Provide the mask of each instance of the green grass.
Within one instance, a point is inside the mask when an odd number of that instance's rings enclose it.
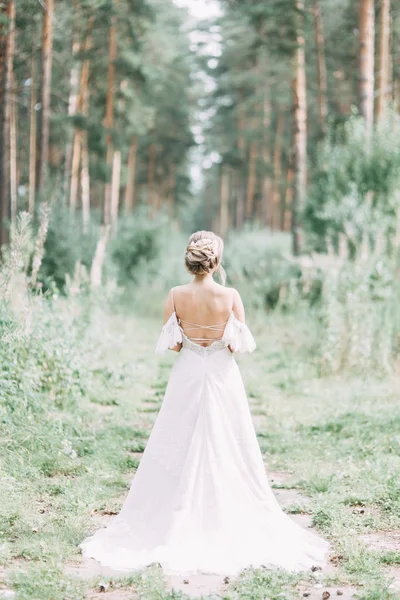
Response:
[[[24,421],[13,423],[14,436],[3,436],[0,442],[2,477],[0,481],[0,563],[4,568],[7,585],[16,591],[16,600],[81,600],[89,589],[96,590],[99,582],[64,575],[64,563],[79,561],[78,543],[99,525],[92,516],[117,512],[133,477],[161,402],[174,355],[160,359],[153,355],[159,324],[153,320],[122,313],[111,316],[102,315],[91,325],[90,335],[96,346],[96,355],[89,357],[95,368],[88,390],[77,403],[62,402],[45,412],[24,412]],[[308,499],[305,505],[315,527],[332,543],[338,569],[331,578],[337,586],[351,584],[357,586],[360,600],[392,600],[389,569],[399,566],[399,553],[368,550],[357,536],[375,531],[400,529],[400,412],[398,400],[399,379],[395,377],[320,377],[319,358],[315,351],[318,332],[312,315],[255,315],[252,324],[259,348],[253,355],[238,357],[248,391],[259,440],[268,470],[288,472],[287,480],[274,488],[294,488]],[[224,595],[225,600],[291,600],[301,597],[298,586],[315,583],[311,574],[291,575],[283,571],[245,570]],[[160,569],[149,569],[130,578],[108,581],[109,589],[127,589],[139,600],[185,598],[183,594],[165,592]],[[304,512],[303,503],[296,500],[286,511],[293,514]]]

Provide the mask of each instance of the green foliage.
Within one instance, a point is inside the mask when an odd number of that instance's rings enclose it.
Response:
[[[338,244],[338,233],[345,233],[350,247],[353,251],[360,243],[365,235],[374,242],[379,235],[393,235],[396,231],[400,202],[398,191],[400,176],[400,116],[391,112],[388,117],[377,125],[371,140],[368,140],[364,120],[358,117],[351,118],[334,138],[328,137],[320,149],[304,216],[304,221],[308,231],[310,245],[318,250],[326,249],[327,238],[332,239]]]
[[[228,239],[224,253],[224,263],[229,283],[238,288],[245,298],[246,306],[256,309],[274,308],[280,301],[281,290],[287,285],[291,285],[292,281],[301,270],[287,258],[290,244],[289,236],[285,234],[272,234],[266,230],[250,229],[241,233],[232,233]]]
[[[99,234],[99,227],[95,219],[91,219],[86,232],[83,224],[81,213],[73,213],[60,205],[56,205],[52,209],[45,245],[45,252],[39,273],[39,280],[45,289],[57,289],[61,291],[65,291],[66,275],[73,276],[76,265],[78,261],[87,268],[90,268],[94,254]]]
[[[9,582],[16,591],[18,600],[32,600],[36,598],[42,600],[83,600],[85,596],[83,583],[76,579],[66,576],[61,569],[55,567],[41,566],[40,568],[36,567],[31,568],[26,571],[17,571],[11,575]]]
[[[120,283],[128,283],[137,282],[142,270],[148,269],[154,272],[157,268],[157,263],[165,247],[166,230],[169,224],[166,218],[149,219],[144,213],[136,212],[133,216],[119,220],[118,233],[111,242],[110,247],[110,254],[118,269],[118,278]]]
[[[267,597],[273,600],[295,600],[298,596],[295,586],[301,576],[283,571],[263,569],[246,569],[241,575],[240,579],[232,585],[232,589],[241,600],[263,600]]]

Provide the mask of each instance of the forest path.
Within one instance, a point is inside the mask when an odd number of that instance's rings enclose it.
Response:
[[[295,408],[312,423],[318,416],[315,411],[326,418],[326,411],[317,410],[313,398],[324,393],[326,382],[319,381],[316,389],[308,389],[307,409],[303,402],[304,392],[300,393],[298,398],[291,387],[292,366],[284,365],[284,385],[276,380],[276,370],[267,367],[277,360],[277,352],[261,349],[251,357],[240,357],[254,424],[258,435],[270,482],[282,508],[304,528],[312,528],[313,498],[303,490],[312,488],[300,480],[308,468],[315,479],[312,447],[292,450],[290,442],[286,448],[288,431],[285,422],[295,400],[303,404]],[[109,404],[97,403],[93,405],[100,420],[112,418],[135,431],[150,432],[160,406],[173,359],[172,353],[165,358],[154,357],[155,326],[151,321],[113,318],[112,326],[120,331],[118,348],[110,346],[104,358],[105,363],[120,361],[129,354],[136,366],[134,386],[115,390],[117,402]],[[85,580],[89,586],[86,598],[93,600],[142,600],[183,598],[238,599],[242,597],[263,600],[268,597],[268,589],[262,597],[256,586],[250,596],[242,591],[241,577],[236,581],[210,575],[202,575],[187,577],[163,577],[159,569],[149,568],[148,580],[158,580],[150,590],[148,583],[134,584],[126,578],[126,574],[101,567],[96,561],[79,558],[66,564],[66,572]],[[294,583],[282,582],[282,599],[293,600],[304,598],[319,600],[338,597],[349,600],[357,597],[365,587],[343,571],[339,561],[330,563],[323,571],[316,570],[299,577]],[[103,509],[92,516],[93,530],[106,525],[111,516],[119,511],[128,491],[124,491],[116,497],[111,497]],[[396,590],[400,591],[400,569],[395,563],[384,569],[387,585],[378,600],[400,597]],[[365,544],[375,549],[382,541],[382,534],[377,531],[373,539],[364,538]],[[128,483],[134,475],[134,471],[130,470],[122,475]],[[141,456],[133,449],[130,453],[133,459]],[[324,490],[324,480],[313,482]],[[299,462],[299,450],[303,454]],[[397,544],[392,550],[398,550]]]

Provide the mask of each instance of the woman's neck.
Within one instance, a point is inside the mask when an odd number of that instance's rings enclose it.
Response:
[[[197,275],[193,278],[193,283],[197,285],[209,285],[214,283],[213,276],[212,272],[201,276]]]

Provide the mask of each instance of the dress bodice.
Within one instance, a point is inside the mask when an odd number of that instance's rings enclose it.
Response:
[[[169,319],[162,328],[155,353],[161,354],[181,343],[183,348],[188,349],[200,355],[207,355],[212,354],[229,346],[235,352],[252,352],[256,346],[254,339],[247,325],[238,320],[232,311],[227,321],[221,338],[213,341],[207,346],[203,346],[191,340],[184,332],[180,324],[175,311],[174,310]]]

